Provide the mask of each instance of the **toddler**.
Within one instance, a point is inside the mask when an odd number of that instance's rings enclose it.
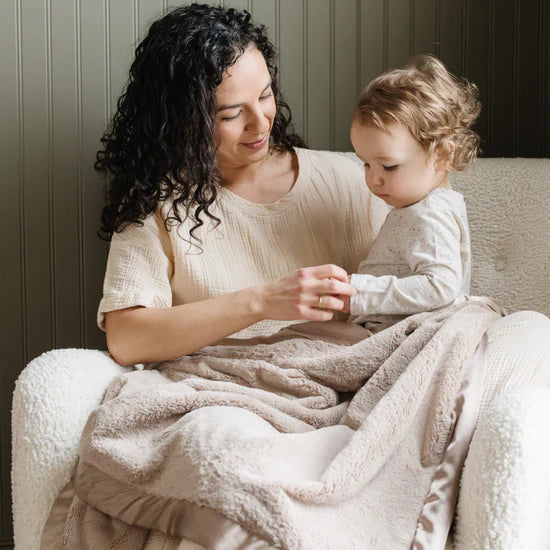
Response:
[[[465,204],[462,195],[452,190],[449,180],[449,171],[464,170],[476,157],[479,147],[479,136],[470,128],[480,113],[477,86],[454,78],[439,60],[427,55],[416,58],[405,69],[388,71],[372,81],[360,95],[351,129],[351,141],[358,157],[364,162],[366,184],[371,192],[392,207],[367,258],[359,266],[359,273],[351,275],[351,283],[358,292],[349,301],[350,320],[376,332],[412,314],[434,310],[453,303],[469,294],[470,268],[469,231]]]

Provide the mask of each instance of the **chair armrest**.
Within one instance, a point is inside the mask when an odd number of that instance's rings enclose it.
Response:
[[[550,548],[550,434],[548,423],[550,416],[550,387],[538,387],[516,391],[497,398],[487,411],[480,419],[472,440],[462,477],[454,541],[456,550],[479,549],[521,549]]]
[[[28,364],[17,380],[13,398],[12,413],[12,491],[14,526],[14,541],[18,550],[34,550],[38,548],[40,536],[53,502],[61,490],[69,481],[78,456],[78,445],[83,428],[90,413],[102,400],[105,391],[113,377],[130,370],[117,364],[106,353],[94,350],[62,349],[46,352]]]

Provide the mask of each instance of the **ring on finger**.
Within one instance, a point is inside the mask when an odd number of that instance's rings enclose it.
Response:
[[[322,295],[320,295],[319,298],[319,300],[317,308],[319,309],[323,309],[323,300],[324,296]]]

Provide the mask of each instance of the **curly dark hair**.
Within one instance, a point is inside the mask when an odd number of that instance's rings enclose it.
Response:
[[[217,187],[224,181],[216,162],[214,143],[216,88],[222,81],[225,72],[252,44],[263,54],[272,80],[271,85],[277,108],[270,137],[271,147],[280,151],[306,146],[303,141],[292,129],[290,109],[281,97],[277,81],[276,54],[263,25],[253,25],[249,12],[201,4],[191,4],[171,11],[152,24],[146,37],[137,47],[127,86],[117,103],[117,111],[101,141],[104,148],[97,153],[95,168],[108,176],[106,200],[101,216],[100,236],[107,241],[129,223],[142,224],[144,219],[156,209],[160,202],[173,196],[173,207],[164,222],[167,229],[189,217],[194,224],[188,238],[200,240],[192,233],[203,224],[202,212],[217,224],[221,221],[208,210],[217,197]]]

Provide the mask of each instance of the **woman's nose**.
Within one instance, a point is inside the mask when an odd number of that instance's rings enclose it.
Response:
[[[251,111],[247,122],[247,130],[252,133],[262,134],[268,131],[270,126],[270,122],[268,118],[261,108],[257,108]]]

